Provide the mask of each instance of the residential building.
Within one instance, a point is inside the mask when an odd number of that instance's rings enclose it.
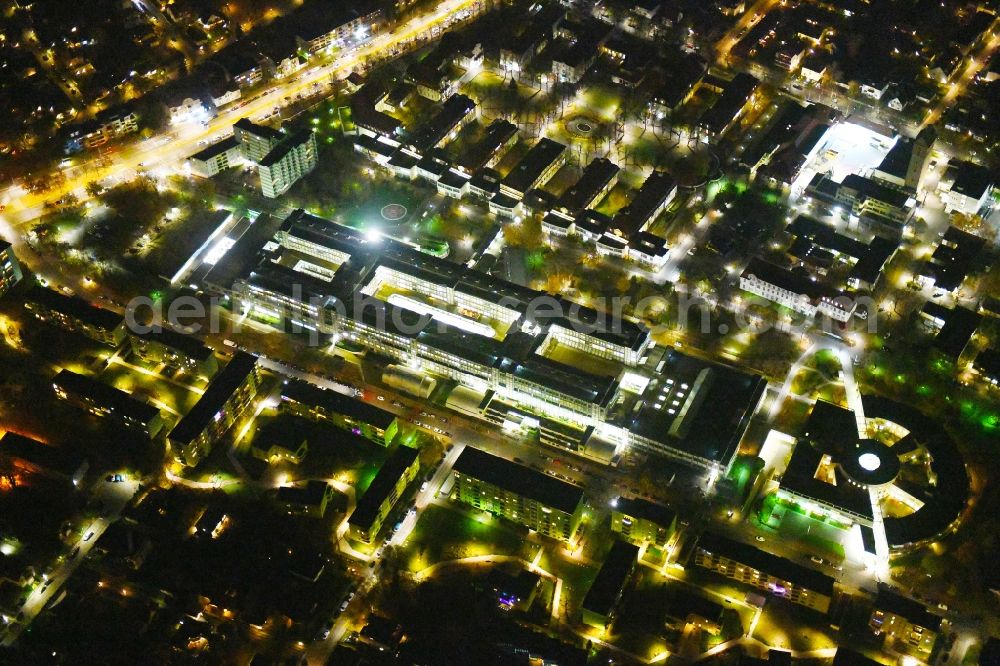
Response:
[[[214,352],[195,337],[159,327],[157,329],[139,333],[131,333],[130,338],[132,355],[145,363],[156,365],[162,364],[183,370],[196,376],[207,379],[211,378],[219,368]]]
[[[20,471],[29,474],[38,474],[58,480],[71,482],[75,487],[80,485],[89,469],[89,460],[72,447],[60,447],[47,444],[17,433],[8,431],[0,435],[0,464],[6,472],[16,474]]]
[[[239,141],[244,159],[254,164],[259,164],[269,152],[279,144],[285,137],[283,133],[272,128],[254,123],[246,118],[242,118],[233,125],[233,136]]]
[[[625,587],[631,577],[637,563],[639,548],[628,542],[616,540],[612,546],[589,590],[585,596],[581,606],[582,620],[585,624],[601,629],[608,627],[614,620],[615,612]]]
[[[612,232],[622,238],[629,239],[635,234],[646,229],[666,209],[676,196],[678,189],[677,182],[669,173],[662,171],[653,171],[627,206],[621,210],[614,216],[611,228]]]
[[[389,446],[398,432],[398,421],[396,415],[392,413],[358,399],[330,389],[325,389],[302,380],[291,379],[281,388],[281,408],[290,413],[316,420],[326,421],[383,446]]]
[[[466,95],[456,94],[446,99],[437,113],[417,129],[410,143],[416,150],[424,153],[438,147],[455,138],[460,130],[474,120],[476,116],[476,103]]]
[[[53,388],[59,397],[97,416],[117,424],[126,430],[143,434],[152,439],[164,425],[158,408],[129,394],[90,377],[62,369],[53,379]]]
[[[290,135],[267,153],[257,166],[263,195],[268,198],[275,198],[287,192],[295,182],[313,170],[318,162],[318,147],[315,134],[311,129],[305,128]]]
[[[993,193],[995,188],[992,175],[986,167],[969,162],[957,162],[949,165],[949,171],[954,170],[954,178],[950,187],[942,193],[942,201],[946,212],[957,212],[969,215],[979,215],[986,217],[994,206]]]
[[[0,240],[0,298],[4,295],[16,284],[22,279],[23,275],[19,262],[10,243]]]
[[[461,502],[527,527],[544,535],[563,541],[571,541],[578,527],[584,510],[583,493],[582,489],[526,467],[466,446],[454,465],[453,474],[455,482],[453,497]]]
[[[986,246],[986,241],[978,236],[963,231],[955,227],[949,227],[944,234],[929,260],[922,262],[915,277],[916,281],[925,286],[931,286],[936,290],[957,294]]]
[[[574,215],[585,209],[591,208],[601,201],[617,183],[620,168],[605,158],[595,158],[584,169],[579,179],[558,198],[556,208],[570,215]]]
[[[486,128],[484,138],[469,150],[459,157],[459,167],[471,174],[475,174],[482,169],[495,167],[509,151],[517,141],[518,130],[517,126],[503,119],[494,119]]]
[[[215,143],[196,153],[188,158],[193,173],[203,177],[211,177],[230,168],[242,164],[244,160],[244,147],[236,136],[232,136]]]
[[[876,636],[882,636],[884,648],[920,657],[923,662],[928,660],[941,629],[942,618],[929,612],[927,608],[919,603],[888,590],[885,586],[880,586],[874,602],[874,609],[869,620],[869,626]]]
[[[109,310],[94,306],[80,298],[73,296],[67,296],[53,290],[35,285],[30,288],[26,298],[25,307],[39,319],[58,325],[67,330],[79,333],[108,346],[117,348],[125,340],[127,333],[124,317]]]
[[[677,520],[677,513],[668,507],[637,498],[618,497],[612,504],[611,529],[623,539],[638,546],[650,544],[662,549],[666,548],[676,534]]]
[[[231,361],[218,373],[192,408],[174,427],[168,435],[168,442],[177,461],[191,468],[209,453],[216,442],[254,401],[259,384],[257,357],[238,351]]]
[[[753,258],[740,276],[740,288],[808,316],[823,315],[842,322],[849,321],[857,305],[851,298],[809,278],[757,258]]]
[[[786,559],[771,554],[749,545],[712,533],[705,533],[698,540],[694,555],[697,566],[719,573],[728,578],[742,582],[760,590],[825,614],[835,596],[835,580],[830,577]]]
[[[329,500],[334,496],[334,488],[327,481],[313,479],[299,485],[287,485],[279,487],[276,493],[275,498],[278,503],[285,507],[288,513],[303,515],[320,518],[324,517]]]
[[[725,87],[722,94],[712,107],[703,115],[699,122],[699,128],[708,138],[719,138],[726,134],[743,116],[753,105],[760,82],[750,74],[738,73]]]
[[[520,201],[529,191],[542,185],[555,174],[565,161],[566,146],[547,138],[542,138],[511,170],[503,179],[501,183],[501,193]]]
[[[973,365],[973,369],[983,381],[995,387],[1000,385],[1000,350],[994,349],[987,349],[980,352],[975,358]]]
[[[361,497],[357,500],[355,508],[348,520],[349,529],[352,536],[365,543],[370,543],[374,541],[381,529],[385,520],[410,483],[416,478],[419,470],[418,450],[401,445],[391,453]]]

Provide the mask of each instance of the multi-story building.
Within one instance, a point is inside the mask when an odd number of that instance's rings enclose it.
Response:
[[[703,115],[699,122],[699,128],[707,137],[714,138],[721,137],[738,122],[753,105],[759,86],[758,80],[748,74],[739,73],[724,88],[722,94],[712,107]]]
[[[301,485],[286,485],[278,488],[275,498],[277,502],[285,507],[289,514],[305,515],[318,518],[322,518],[325,514],[329,500],[334,496],[334,488],[325,481],[313,479]]]
[[[353,2],[348,5],[336,6],[326,6],[302,9],[302,17],[294,17],[294,30],[299,41],[301,50],[311,55],[364,42],[378,30],[384,19],[382,9],[372,2]]]
[[[528,191],[540,186],[555,174],[565,161],[566,146],[547,138],[542,138],[511,170],[501,182],[500,192],[519,201],[524,198]]]
[[[273,322],[284,321],[350,340],[407,367],[417,376],[446,377],[484,395],[488,392],[521,413],[540,416],[580,432],[593,428],[599,439],[615,446],[629,444],[701,467],[727,468],[762,393],[762,379],[664,349],[655,351],[647,329],[643,325],[513,284],[420,251],[389,237],[372,238],[359,231],[296,210],[290,215],[252,269],[232,286],[235,310]],[[633,389],[622,391],[623,376],[642,375]],[[599,374],[590,370],[592,362],[607,369]],[[667,354],[670,358],[647,360],[652,353]],[[610,410],[617,400],[626,403],[616,413]]]
[[[461,502],[527,527],[544,535],[563,541],[572,540],[582,518],[584,505],[582,488],[563,482],[529,468],[467,446],[453,465],[454,490],[453,497]]]
[[[25,307],[38,318],[58,325],[67,330],[79,333],[103,344],[117,348],[125,340],[127,333],[124,317],[109,310],[93,306],[79,297],[70,297],[40,286],[32,286],[27,295]]]
[[[154,437],[164,425],[158,408],[132,396],[127,393],[92,378],[63,369],[53,379],[53,388],[59,397],[97,416],[116,423],[127,430],[144,434],[149,437]]]
[[[929,612],[922,604],[894,593],[881,586],[874,601],[873,610],[869,620],[869,626],[876,636],[883,636],[883,644],[885,648],[904,653],[909,653],[926,661],[933,649],[942,626],[942,618]]]
[[[318,162],[318,148],[315,133],[307,128],[291,134],[271,150],[258,164],[258,170],[263,196],[270,198],[275,198],[287,192],[295,182],[313,170]]]
[[[234,136],[242,148],[242,154],[244,159],[254,164],[259,164],[269,152],[279,144],[285,137],[283,133],[272,128],[254,123],[246,118],[242,118],[233,125]]]
[[[290,413],[316,420],[323,420],[384,446],[390,445],[398,430],[397,417],[392,413],[357,399],[329,389],[324,389],[304,381],[292,379],[282,387],[281,395],[282,407]]]
[[[713,533],[705,533],[698,540],[694,555],[696,566],[720,573],[728,578],[742,582],[760,590],[823,613],[827,612],[835,595],[835,579],[759,549]]]
[[[53,446],[13,432],[5,432],[0,437],[0,462],[5,470],[12,470],[15,475],[20,471],[30,474],[38,474],[59,480],[68,481],[78,487],[89,469],[89,461],[72,447]]]
[[[259,374],[256,356],[239,351],[233,358],[216,376],[194,406],[174,427],[168,435],[168,442],[177,461],[187,466],[194,466],[211,451],[212,447],[219,438],[243,413],[255,398],[259,384]]]
[[[10,243],[0,240],[0,297],[7,293],[10,289],[22,279],[23,275],[19,262]]]
[[[615,541],[583,601],[581,605],[582,622],[603,630],[613,622],[617,605],[638,561],[638,547],[625,541]]]
[[[834,205],[843,205],[850,209],[853,223],[862,231],[898,238],[902,233],[905,226],[912,216],[916,206],[916,199],[905,191],[888,186],[877,180],[854,174],[847,175],[841,183],[837,183],[824,173],[817,173],[805,189],[805,194]]]
[[[666,547],[676,533],[677,515],[675,511],[667,507],[637,498],[618,497],[612,504],[611,529],[625,540],[636,545],[652,544],[662,549]]]
[[[595,206],[614,187],[617,182],[620,169],[615,164],[604,158],[596,158],[589,163],[576,183],[564,192],[557,201],[556,207],[566,213],[574,215],[585,209]]]
[[[236,136],[231,136],[207,147],[188,158],[193,173],[203,177],[210,177],[228,169],[240,165],[244,160],[244,146]]]
[[[993,199],[994,185],[991,173],[986,167],[969,162],[958,162],[948,166],[950,171],[954,171],[954,177],[949,188],[942,193],[942,199],[946,212],[958,212],[969,215],[979,215],[986,217],[994,205]]]
[[[156,365],[163,364],[181,369],[196,376],[207,379],[212,377],[218,369],[218,364],[213,351],[196,338],[160,327],[159,329],[146,332],[132,332],[130,337],[132,355],[147,363]]]
[[[365,492],[357,502],[354,510],[348,520],[349,529],[352,536],[367,544],[374,541],[389,514],[407,487],[417,476],[419,469],[418,451],[400,444],[392,453],[380,469]]]
[[[857,304],[847,296],[811,279],[757,258],[753,258],[740,276],[740,288],[808,316],[824,315],[841,322],[846,322],[851,318]]]

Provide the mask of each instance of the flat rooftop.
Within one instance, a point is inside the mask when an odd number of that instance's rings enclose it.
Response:
[[[79,297],[64,295],[56,291],[33,284],[26,296],[26,300],[48,309],[76,319],[88,325],[105,330],[113,330],[124,323],[124,317],[112,311],[92,305]]]
[[[23,435],[9,431],[0,436],[0,458],[15,459],[40,468],[68,476],[72,476],[79,470],[85,459],[80,455],[71,449],[49,445]]]
[[[393,452],[381,467],[365,492],[357,502],[348,522],[366,530],[371,527],[381,507],[395,487],[406,470],[416,461],[419,452],[415,449],[400,445]]]
[[[536,184],[536,182],[541,176],[566,150],[566,146],[547,138],[542,138],[513,168],[502,181],[503,185],[523,195]]]
[[[467,446],[456,461],[453,468],[456,472],[507,490],[523,497],[537,501],[542,505],[572,515],[583,500],[583,489],[579,487],[559,480],[530,468],[487,453],[481,450]]]
[[[257,357],[241,351],[236,353],[232,360],[216,375],[192,409],[177,423],[168,436],[170,440],[186,443],[196,439],[217,415],[236,390],[256,368]]]
[[[395,415],[374,405],[365,402],[330,389],[325,389],[305,381],[291,378],[282,388],[281,397],[283,401],[289,401],[320,408],[330,412],[351,417],[367,424],[384,429],[389,427],[395,419]]]
[[[585,168],[580,178],[560,196],[557,202],[557,206],[572,214],[576,213],[590,205],[595,197],[603,191],[617,176],[620,170],[618,166],[605,158],[595,158]]]
[[[147,424],[159,415],[158,408],[125,392],[87,376],[78,374],[63,368],[54,378],[53,383],[69,393],[91,400],[99,405],[112,409],[116,415]]]
[[[646,520],[663,527],[669,527],[677,517],[677,512],[669,507],[660,504],[656,504],[640,498],[632,498],[618,497],[615,501],[614,507],[618,511],[632,517]]]
[[[706,532],[698,539],[697,547],[707,553],[726,558],[814,592],[832,597],[836,580],[826,575],[798,564],[790,560],[774,555],[750,545],[710,532]]]
[[[132,334],[136,337],[145,341],[159,344],[169,348],[195,361],[204,361],[212,357],[213,351],[202,343],[198,338],[161,327],[156,329]]]
[[[584,609],[603,616],[610,615],[623,589],[637,562],[639,549],[635,545],[619,540],[614,543],[584,599],[582,605]]]
[[[633,433],[702,459],[725,465],[735,454],[757,406],[768,384],[765,378],[713,362],[686,355],[674,349],[667,349],[656,370],[656,374],[640,398],[640,407],[631,410],[617,421]]]

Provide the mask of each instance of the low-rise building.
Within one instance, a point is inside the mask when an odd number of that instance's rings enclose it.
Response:
[[[283,409],[293,414],[316,420],[323,420],[384,446],[388,446],[398,432],[398,419],[393,413],[333,390],[321,388],[302,380],[290,379],[281,389],[281,404]]]
[[[311,480],[301,485],[289,485],[278,488],[275,498],[278,503],[285,507],[288,513],[303,515],[320,518],[324,516],[329,500],[334,496],[334,489],[326,481],[318,480]]]
[[[5,470],[21,470],[29,474],[38,474],[59,480],[68,481],[76,487],[81,483],[89,469],[89,460],[71,448],[52,446],[17,433],[8,431],[0,435],[0,459]]]
[[[601,201],[610,191],[618,181],[619,167],[609,160],[602,158],[595,158],[585,168],[579,179],[559,197],[556,203],[556,207],[563,212],[570,215],[574,215],[585,209],[589,209]]]
[[[958,212],[969,215],[981,215],[985,217],[993,207],[993,197],[994,185],[992,176],[988,168],[969,162],[957,162],[949,166],[949,170],[954,169],[955,175],[950,188],[942,193],[942,199],[946,212]]]
[[[156,365],[163,364],[176,367],[190,373],[207,379],[212,377],[218,369],[218,364],[213,351],[196,338],[160,327],[156,330],[133,332],[130,336],[132,355],[144,362]]]
[[[926,661],[933,649],[941,628],[942,618],[929,612],[922,604],[894,593],[881,586],[874,601],[873,611],[869,620],[869,626],[876,636],[882,636],[884,647],[898,652],[911,653]]]
[[[579,525],[584,509],[583,492],[581,488],[558,480],[529,468],[466,446],[453,467],[455,483],[454,497],[463,503],[523,525],[544,535],[565,541],[571,540]]]
[[[711,138],[721,137],[735,125],[752,106],[759,86],[758,80],[749,74],[739,73],[725,87],[722,94],[712,107],[703,115],[699,122],[699,129],[707,136]]]
[[[566,146],[547,138],[542,138],[511,170],[503,179],[501,183],[501,193],[520,201],[531,190],[541,186],[556,173],[565,161]]]
[[[243,413],[255,398],[259,384],[259,374],[256,356],[239,351],[228,364],[216,376],[194,406],[174,427],[168,435],[168,442],[177,461],[187,466],[194,466],[210,452],[215,442]]]
[[[294,183],[313,170],[318,163],[318,148],[315,134],[311,129],[305,128],[290,135],[267,153],[258,165],[262,194],[268,198],[276,198],[289,190]]]
[[[808,316],[823,315],[842,322],[849,321],[857,305],[853,300],[831,288],[810,278],[754,257],[742,273],[740,279],[740,288]]]
[[[111,311],[91,305],[83,299],[64,295],[56,291],[35,285],[31,287],[26,297],[25,307],[39,319],[58,325],[67,330],[81,334],[103,344],[117,348],[125,340],[127,333],[124,317]]]
[[[652,544],[660,548],[666,548],[676,533],[677,513],[668,507],[637,498],[618,497],[612,505],[611,529],[625,540],[636,545]]]
[[[348,521],[351,535],[367,544],[373,542],[381,529],[386,518],[407,487],[417,476],[419,469],[418,451],[409,447],[400,445],[392,453],[379,470],[369,486],[359,500]]]
[[[973,364],[973,369],[983,381],[993,386],[1000,386],[1000,350],[994,349],[987,349],[980,352],[976,357]]]
[[[835,595],[835,579],[785,559],[771,554],[749,545],[712,533],[705,533],[698,540],[694,555],[697,566],[720,573],[728,578],[748,584],[755,588],[823,613],[827,612]]]
[[[240,165],[244,160],[243,146],[234,135],[215,143],[194,154],[188,158],[193,173],[203,177],[211,177],[232,167]]]
[[[59,397],[97,416],[115,423],[129,431],[140,433],[152,438],[163,428],[163,422],[158,408],[125,392],[87,376],[78,374],[63,368],[53,379],[53,388]]]
[[[608,626],[613,622],[617,605],[637,563],[639,550],[637,546],[624,541],[615,541],[585,597],[581,606],[582,620],[585,624],[602,629]]]
[[[10,243],[0,240],[0,297],[7,293],[16,284],[22,279],[23,275],[19,262]]]

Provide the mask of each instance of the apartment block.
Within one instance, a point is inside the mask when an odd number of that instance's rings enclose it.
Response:
[[[419,469],[418,451],[409,447],[399,445],[382,466],[358,502],[348,521],[350,532],[354,537],[366,543],[371,543],[379,533],[385,520],[407,487],[417,476]]]
[[[163,422],[158,408],[125,392],[87,376],[63,369],[54,377],[53,386],[57,396],[97,416],[117,424],[127,430],[143,434],[150,438],[155,436],[163,427]]]
[[[544,535],[565,541],[571,540],[579,525],[584,509],[583,492],[581,488],[558,480],[529,468],[467,446],[452,468],[455,485],[453,497],[461,502],[527,527]]]
[[[239,351],[228,364],[217,374],[195,405],[174,427],[168,435],[168,442],[177,461],[187,466],[194,466],[209,453],[216,442],[243,413],[249,407],[256,395],[260,379],[256,356]]]
[[[289,136],[272,149],[258,164],[258,170],[263,196],[270,198],[275,198],[285,193],[301,178],[313,170],[318,163],[318,148],[315,134],[309,129],[303,129]]]
[[[25,307],[39,319],[55,324],[67,330],[81,334],[103,344],[116,348],[123,343],[127,335],[124,317],[109,310],[97,307],[78,297],[66,296],[58,292],[39,286],[33,286],[27,295]]]

